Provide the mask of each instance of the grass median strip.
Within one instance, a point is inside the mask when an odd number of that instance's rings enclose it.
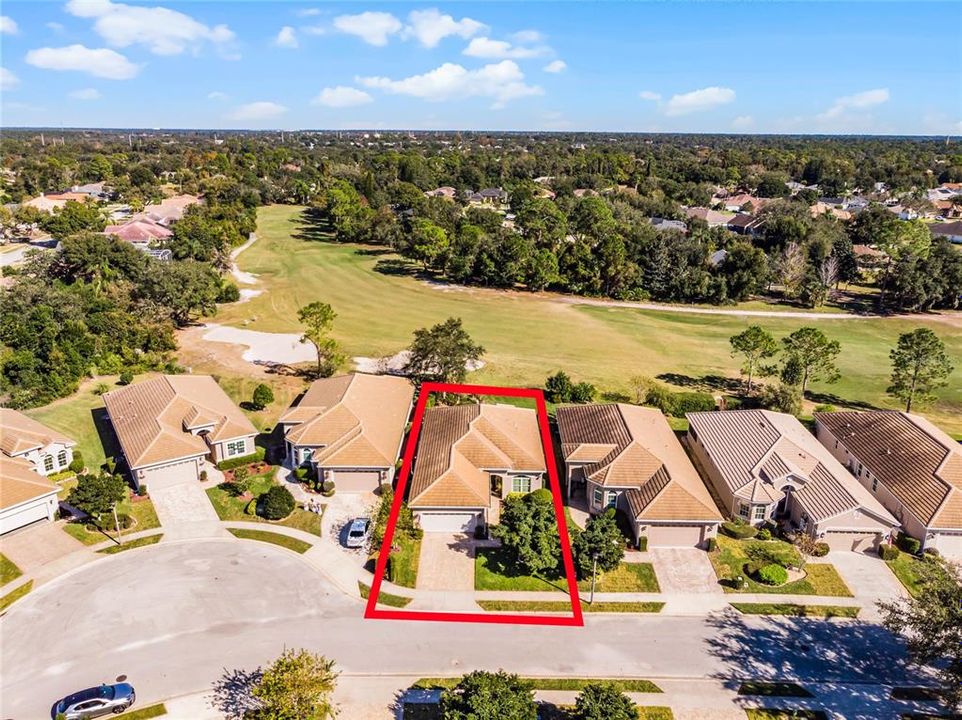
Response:
[[[571,613],[571,603],[566,601],[538,601],[480,600],[476,602],[483,610],[491,612],[548,612]],[[622,613],[658,613],[664,608],[665,602],[596,602],[591,605],[582,602],[582,608],[583,612]]]
[[[392,607],[401,608],[406,607],[413,599],[380,591],[378,596],[377,603]],[[362,599],[368,599],[370,595],[371,587],[359,581],[358,585],[360,593]]]
[[[857,618],[861,608],[853,606],[809,605],[790,603],[731,603],[732,607],[743,614],[756,615],[783,615],[804,617],[841,618]]]
[[[739,686],[738,694],[748,696],[781,697],[790,697],[809,698],[814,696],[809,691],[797,683],[791,682],[751,681],[746,681]]]
[[[580,692],[587,685],[599,683],[614,683],[621,692],[644,693],[662,693],[661,688],[651,681],[638,678],[539,678],[526,677],[522,678],[533,690],[552,691],[567,691]],[[460,677],[426,677],[419,679],[412,684],[412,689],[447,689],[455,687],[459,681]]]
[[[135,548],[147,546],[158,543],[163,537],[163,533],[159,533],[124,542],[119,545],[113,545],[97,551],[99,554],[114,554]]]
[[[147,720],[165,715],[167,715],[167,709],[163,703],[153,705],[149,706],[125,713],[119,716],[121,719],[132,720]]]
[[[0,585],[4,585],[20,576],[22,573],[20,569],[10,560],[0,553]]]
[[[302,554],[311,548],[311,544],[302,540],[277,533],[265,531],[243,528],[228,528],[228,532],[241,539],[247,539],[270,543],[280,546],[298,553]]]
[[[0,598],[0,612],[5,611],[10,605],[30,592],[33,585],[33,580],[29,580],[14,590]]]

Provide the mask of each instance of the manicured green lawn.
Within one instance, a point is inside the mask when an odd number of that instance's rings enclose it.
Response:
[[[310,549],[312,545],[302,540],[278,533],[266,531],[243,528],[228,528],[229,532],[236,537],[243,539],[247,539],[274,544],[301,554]]]
[[[381,590],[378,595],[377,604],[381,604],[397,608],[401,608],[405,607],[411,602],[412,598],[405,597],[385,592]],[[370,595],[371,587],[359,581],[358,585],[361,598],[367,600]]]
[[[898,403],[886,395],[890,371],[888,353],[901,332],[928,325],[945,341],[949,357],[962,358],[962,332],[957,325],[923,318],[815,320],[684,314],[626,308],[579,305],[549,294],[509,293],[479,288],[444,290],[407,275],[374,271],[376,263],[393,257],[379,249],[369,252],[355,246],[291,237],[304,231],[298,207],[276,206],[259,209],[258,241],[238,258],[242,270],[257,273],[265,292],[249,301],[221,308],[216,322],[274,332],[301,332],[296,316],[297,307],[317,299],[331,304],[338,315],[333,330],[350,356],[389,356],[409,345],[414,330],[454,316],[461,317],[469,334],[486,349],[484,369],[470,376],[474,382],[540,386],[549,373],[563,368],[573,377],[594,383],[600,390],[627,391],[629,377],[673,373],[675,384],[684,385],[707,376],[738,377],[738,360],[730,356],[729,337],[755,322],[780,338],[806,324],[815,324],[843,345],[838,362],[842,377],[837,384],[814,383],[813,392],[837,395],[842,401],[863,402],[882,407],[896,407]],[[962,362],[958,362],[947,386],[939,391],[940,401],[924,413],[948,431],[962,434]],[[606,348],[604,353],[584,353],[585,348]],[[562,341],[577,336],[576,344]]]
[[[4,585],[20,576],[22,573],[18,566],[0,553],[0,586]]]
[[[599,574],[596,580],[595,592],[660,592],[660,587],[651,563],[627,563],[623,562],[613,570]],[[587,592],[591,589],[591,578],[578,582],[579,591]]]
[[[421,541],[407,536],[398,532],[393,540],[400,548],[391,553],[389,578],[391,582],[402,587],[415,588],[417,577],[420,557]]]
[[[773,547],[780,553],[792,554],[793,548],[787,543],[779,541],[738,540],[719,534],[717,550],[708,554],[714,569],[726,592],[736,593],[799,594],[844,597],[851,597],[852,593],[832,565],[825,563],[805,563],[804,570],[807,574],[805,578],[779,586],[771,586],[756,582],[744,572],[744,565],[749,562],[748,549],[754,545],[762,544]],[[739,575],[745,579],[745,585],[742,590],[735,590],[728,581]]]
[[[513,561],[502,548],[479,548],[476,553],[475,570],[475,590],[525,591],[542,591],[557,590],[563,592],[569,591],[565,579],[553,578],[545,578],[528,575],[515,568]]]
[[[151,535],[135,539],[136,540],[127,541],[120,545],[112,545],[106,548],[97,551],[102,554],[114,554],[135,548],[147,546],[158,543],[163,537],[163,533]]]
[[[117,514],[128,514],[135,522],[131,527],[122,531],[121,535],[157,528],[161,526],[152,502],[149,498],[135,502],[129,498],[117,504]],[[69,522],[64,525],[64,530],[73,537],[87,545],[94,545],[116,536],[113,525],[112,515],[106,515],[104,519],[103,532],[86,530],[86,522]],[[77,481],[72,480],[65,483],[68,488]]]
[[[904,552],[900,552],[899,556],[894,560],[885,562],[910,594],[914,597],[918,595],[922,588],[921,581],[921,575],[922,571],[931,567],[930,563]]]
[[[783,615],[809,617],[821,617],[830,618],[835,617],[856,618],[862,608],[849,606],[813,605],[806,605],[791,603],[731,603],[731,606],[743,614],[772,615]]]
[[[33,585],[33,580],[29,580],[18,587],[0,598],[0,612],[5,611],[10,605],[30,592]]]
[[[278,521],[271,521],[259,516],[246,514],[245,509],[250,501],[232,494],[230,484],[225,484],[207,489],[207,494],[220,520],[225,521],[246,521],[280,525],[304,531],[313,535],[320,535],[322,515],[297,507],[290,516]],[[274,468],[267,473],[251,478],[249,486],[252,494],[256,497],[267,491],[274,482]]]
[[[132,720],[147,720],[168,714],[166,709],[165,704],[161,703],[124,713],[119,716],[121,719]]]
[[[737,695],[754,696],[777,697],[799,697],[808,698],[813,697],[812,693],[796,683],[792,682],[746,681],[739,686]]]
[[[555,612],[571,614],[571,603],[563,601],[542,601],[478,600],[477,603],[483,610],[491,612]],[[582,611],[588,613],[658,613],[664,608],[665,602],[605,602],[597,601],[590,605],[586,602],[582,602]]]

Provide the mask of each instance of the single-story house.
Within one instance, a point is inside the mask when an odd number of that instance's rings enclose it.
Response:
[[[544,487],[546,461],[536,414],[534,410],[499,404],[468,404],[433,407],[425,412],[408,494],[408,504],[422,529],[428,532],[473,532],[476,526],[496,523],[500,516],[501,501],[511,493],[526,493]]]
[[[756,526],[768,521],[782,522],[838,550],[869,550],[888,540],[899,523],[793,415],[764,410],[690,412],[687,440],[695,459],[704,469],[723,505],[732,516]]]
[[[930,233],[934,236],[947,238],[950,242],[957,243],[962,243],[962,221],[947,222],[933,223],[929,225]]]
[[[717,211],[712,209],[701,207],[690,207],[686,209],[686,216],[690,219],[700,219],[705,221],[709,227],[725,226],[734,215],[733,213]]]
[[[656,230],[666,231],[673,230],[683,233],[687,233],[687,225],[682,221],[657,217],[648,218],[650,223]]]
[[[454,187],[448,186],[442,186],[433,190],[425,191],[424,194],[428,197],[440,197],[453,200],[457,195],[457,191]]]
[[[35,208],[43,212],[51,213],[56,209],[63,209],[68,201],[86,202],[92,198],[86,193],[68,191],[57,193],[42,193],[38,197],[25,201],[23,205]]]
[[[565,480],[569,502],[583,495],[590,513],[598,514],[613,506],[621,509],[630,517],[637,541],[646,536],[648,547],[704,547],[709,539],[716,536],[722,518],[709,492],[662,413],[655,409],[623,404],[591,404],[558,407],[556,417],[565,464]]]
[[[334,481],[338,491],[374,491],[383,484],[392,482],[413,400],[414,388],[407,379],[394,376],[354,373],[314,381],[297,404],[289,408],[278,421],[283,429],[288,463],[292,467],[312,465],[319,479]]]
[[[73,460],[75,441],[13,409],[0,408],[0,534],[14,530],[39,520],[54,520],[58,506],[57,495],[59,487],[47,480],[46,476],[65,470]]]
[[[255,451],[256,429],[247,417],[231,400],[212,377],[207,375],[163,375],[106,393],[103,397],[107,412],[135,486],[153,483],[171,485],[198,479],[205,462],[217,463],[229,459],[252,455]]]
[[[934,548],[946,556],[962,559],[962,446],[923,417],[897,411],[816,413],[816,434],[820,442],[900,521],[905,532],[920,541],[923,548]]]
[[[165,226],[182,219],[188,207],[203,202],[200,197],[187,194],[183,194],[163,199],[159,202],[146,205],[142,213],[135,215],[132,219],[148,219]]]
[[[763,217],[758,217],[745,213],[739,213],[729,220],[725,226],[729,231],[739,234],[749,236],[755,236],[761,232],[761,228],[765,221]]]

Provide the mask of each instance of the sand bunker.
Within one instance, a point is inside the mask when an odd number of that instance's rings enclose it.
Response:
[[[309,343],[302,343],[300,334],[272,333],[241,329],[224,325],[207,324],[203,340],[247,346],[242,355],[243,359],[249,362],[263,364],[293,364],[316,361],[316,352],[314,346]]]
[[[394,355],[380,358],[358,357],[353,358],[357,371],[365,373],[403,375],[405,366],[410,356],[410,351],[404,350]],[[483,361],[473,361],[466,364],[467,371],[476,371],[485,365]]]

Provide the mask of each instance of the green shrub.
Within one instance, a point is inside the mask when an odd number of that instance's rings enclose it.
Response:
[[[934,547],[929,547],[924,550],[924,556],[927,556],[927,558],[936,559],[940,558],[940,553],[938,549]]]
[[[720,530],[730,537],[737,539],[747,539],[755,537],[758,532],[756,528],[740,520],[723,522]]]
[[[218,303],[230,303],[238,301],[240,298],[240,292],[237,285],[226,280],[222,285],[218,293],[217,300]]]
[[[134,377],[133,373],[129,370],[123,370],[119,375],[118,384],[122,386],[126,386],[133,382]]]
[[[297,480],[302,481],[306,480],[308,473],[308,467],[300,466],[294,469],[294,475]]]
[[[545,383],[545,393],[549,401],[555,403],[570,402],[573,386],[570,378],[564,371],[560,371],[555,374],[548,377]]]
[[[108,473],[112,475],[115,474],[116,468],[116,462],[114,458],[106,458],[105,462],[104,464]]]
[[[717,538],[713,537],[708,539],[707,544],[707,548],[708,552],[713,552],[717,550],[718,546]]]
[[[672,397],[671,391],[666,387],[662,385],[653,385],[647,392],[645,400],[645,404],[660,409],[665,415],[670,415],[673,408]]]
[[[93,389],[93,394],[97,396],[101,396],[109,391],[109,386],[105,383],[101,382],[96,385]]]
[[[773,586],[785,584],[788,580],[788,574],[785,568],[776,564],[770,564],[760,568],[756,574],[757,579],[760,583]]]
[[[262,447],[257,447],[254,453],[239,457],[223,460],[217,464],[217,468],[222,471],[231,470],[244,466],[263,461],[265,457],[265,449]]]
[[[147,484],[140,484],[137,490],[138,496],[142,497],[146,497],[148,493],[148,488]]]
[[[249,501],[246,506],[244,511],[246,515],[255,516],[257,513],[257,507],[258,499],[254,498]]]
[[[647,551],[648,541],[647,536],[640,536],[638,540],[638,549],[643,552]]]
[[[75,473],[79,473],[83,470],[85,466],[83,457],[80,452],[74,452],[72,460],[68,467],[70,471]]]
[[[879,555],[882,560],[887,561],[894,561],[899,557],[900,553],[899,549],[895,545],[883,544],[879,546]]]
[[[336,490],[334,481],[326,480],[321,483],[321,494],[325,497],[330,497],[334,495]]]
[[[275,401],[274,395],[270,386],[262,383],[257,385],[253,392],[252,397],[251,405],[258,410],[262,410]]]
[[[815,557],[823,557],[829,554],[830,550],[830,546],[824,542],[816,542],[814,546],[812,554]]]
[[[767,528],[763,527],[756,532],[756,538],[761,541],[767,541],[771,540],[772,536],[771,531]]]
[[[295,508],[295,501],[290,491],[279,485],[274,485],[265,493],[259,498],[261,502],[261,512],[263,516],[269,520],[279,520],[284,518],[291,514]]]
[[[920,541],[903,532],[899,534],[898,545],[901,550],[909,554],[915,555],[918,554],[921,547]]]
[[[687,413],[711,411],[715,410],[717,406],[715,399],[711,394],[702,392],[679,392],[673,394],[671,400],[672,410],[671,414],[677,417],[684,417]]]
[[[836,412],[837,408],[833,405],[829,404],[821,404],[816,406],[814,412],[817,413],[827,413]]]
[[[414,540],[422,540],[424,535],[424,530],[419,527],[414,527],[407,531],[410,538]]]
[[[596,393],[596,389],[595,386],[587,382],[579,382],[572,387],[570,397],[571,401],[577,403],[588,403],[592,401]]]

